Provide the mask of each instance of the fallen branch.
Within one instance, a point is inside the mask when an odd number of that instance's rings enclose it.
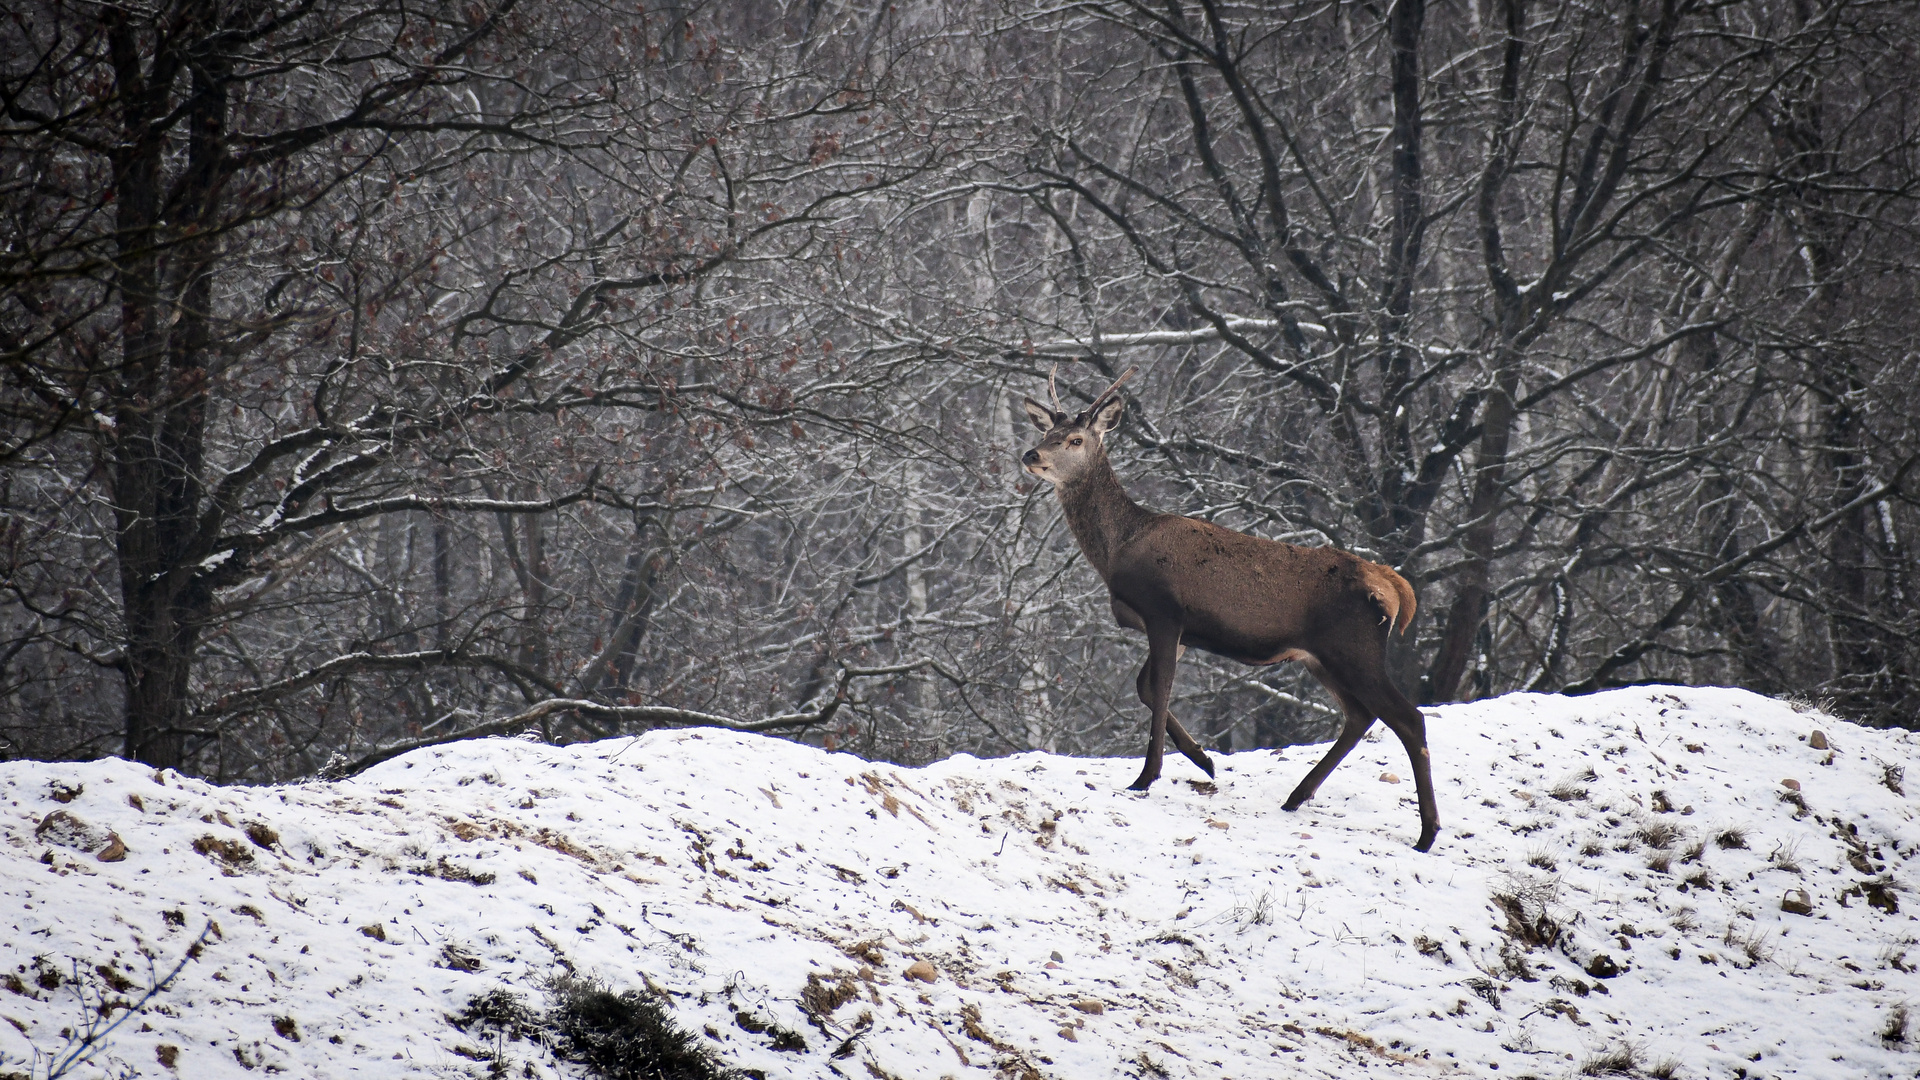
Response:
[[[230,693],[195,711],[197,718],[223,717],[261,709],[299,690],[342,675],[381,671],[423,671],[463,667],[493,669],[514,679],[551,692],[560,692],[557,685],[537,672],[503,657],[468,652],[457,647],[399,653],[356,652],[334,657],[309,669],[262,686]]]
[[[411,751],[467,740],[518,733],[557,713],[579,719],[609,721],[616,725],[639,724],[687,727],[706,727],[751,733],[807,728],[827,723],[849,699],[847,691],[852,679],[900,674],[931,666],[944,677],[954,679],[929,657],[907,663],[875,668],[843,668],[833,694],[816,708],[746,721],[717,714],[666,706],[616,705],[579,698],[548,698],[517,714],[443,736],[414,740],[385,747],[348,761],[331,761],[318,772],[321,779],[344,779]]]

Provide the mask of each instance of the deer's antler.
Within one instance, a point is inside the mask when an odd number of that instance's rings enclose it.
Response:
[[[1114,395],[1121,385],[1138,372],[1138,365],[1130,367],[1124,372],[1110,385],[1097,396],[1085,412],[1089,416],[1095,414],[1105,403],[1110,397]]]
[[[1062,413],[1061,405],[1057,390],[1056,381],[1058,366],[1057,361],[1050,371],[1048,381],[1048,390],[1051,410],[1056,414]]]

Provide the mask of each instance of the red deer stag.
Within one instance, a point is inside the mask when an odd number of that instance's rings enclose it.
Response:
[[[1384,665],[1390,631],[1404,632],[1415,611],[1415,598],[1408,582],[1393,570],[1331,547],[1305,548],[1250,536],[1201,520],[1146,510],[1126,495],[1112,469],[1102,439],[1118,425],[1126,405],[1117,390],[1138,368],[1131,368],[1071,419],[1061,408],[1052,377],[1048,378],[1051,408],[1026,397],[1025,411],[1045,437],[1021,459],[1027,471],[1052,483],[1068,524],[1088,561],[1108,585],[1113,615],[1119,625],[1147,633],[1149,653],[1136,681],[1139,699],[1152,710],[1151,733],[1143,769],[1130,788],[1145,791],[1160,775],[1166,736],[1210,777],[1215,769],[1207,756],[1168,710],[1176,663],[1189,646],[1254,666],[1300,660],[1336,699],[1345,717],[1339,737],[1283,804],[1290,811],[1305,803],[1378,717],[1400,738],[1411,760],[1422,826],[1416,850],[1427,851],[1436,837],[1438,820],[1422,714],[1394,687]]]

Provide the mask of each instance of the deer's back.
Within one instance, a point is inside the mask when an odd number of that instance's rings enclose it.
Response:
[[[1380,617],[1364,569],[1371,565],[1345,551],[1329,547],[1302,547],[1247,535],[1196,519],[1163,514],[1127,542],[1113,561],[1107,584],[1116,597],[1145,616],[1175,617],[1185,628],[1185,643],[1250,664],[1265,662],[1288,648],[1304,648],[1359,616],[1358,625],[1370,629]]]

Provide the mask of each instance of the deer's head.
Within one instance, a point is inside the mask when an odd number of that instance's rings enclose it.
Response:
[[[1022,456],[1022,463],[1027,471],[1056,485],[1068,484],[1106,463],[1104,436],[1117,426],[1125,407],[1125,400],[1117,395],[1118,388],[1138,370],[1130,367],[1083,411],[1071,417],[1061,410],[1054,378],[1049,376],[1050,407],[1028,397],[1023,400],[1027,415],[1043,435],[1041,441]]]

